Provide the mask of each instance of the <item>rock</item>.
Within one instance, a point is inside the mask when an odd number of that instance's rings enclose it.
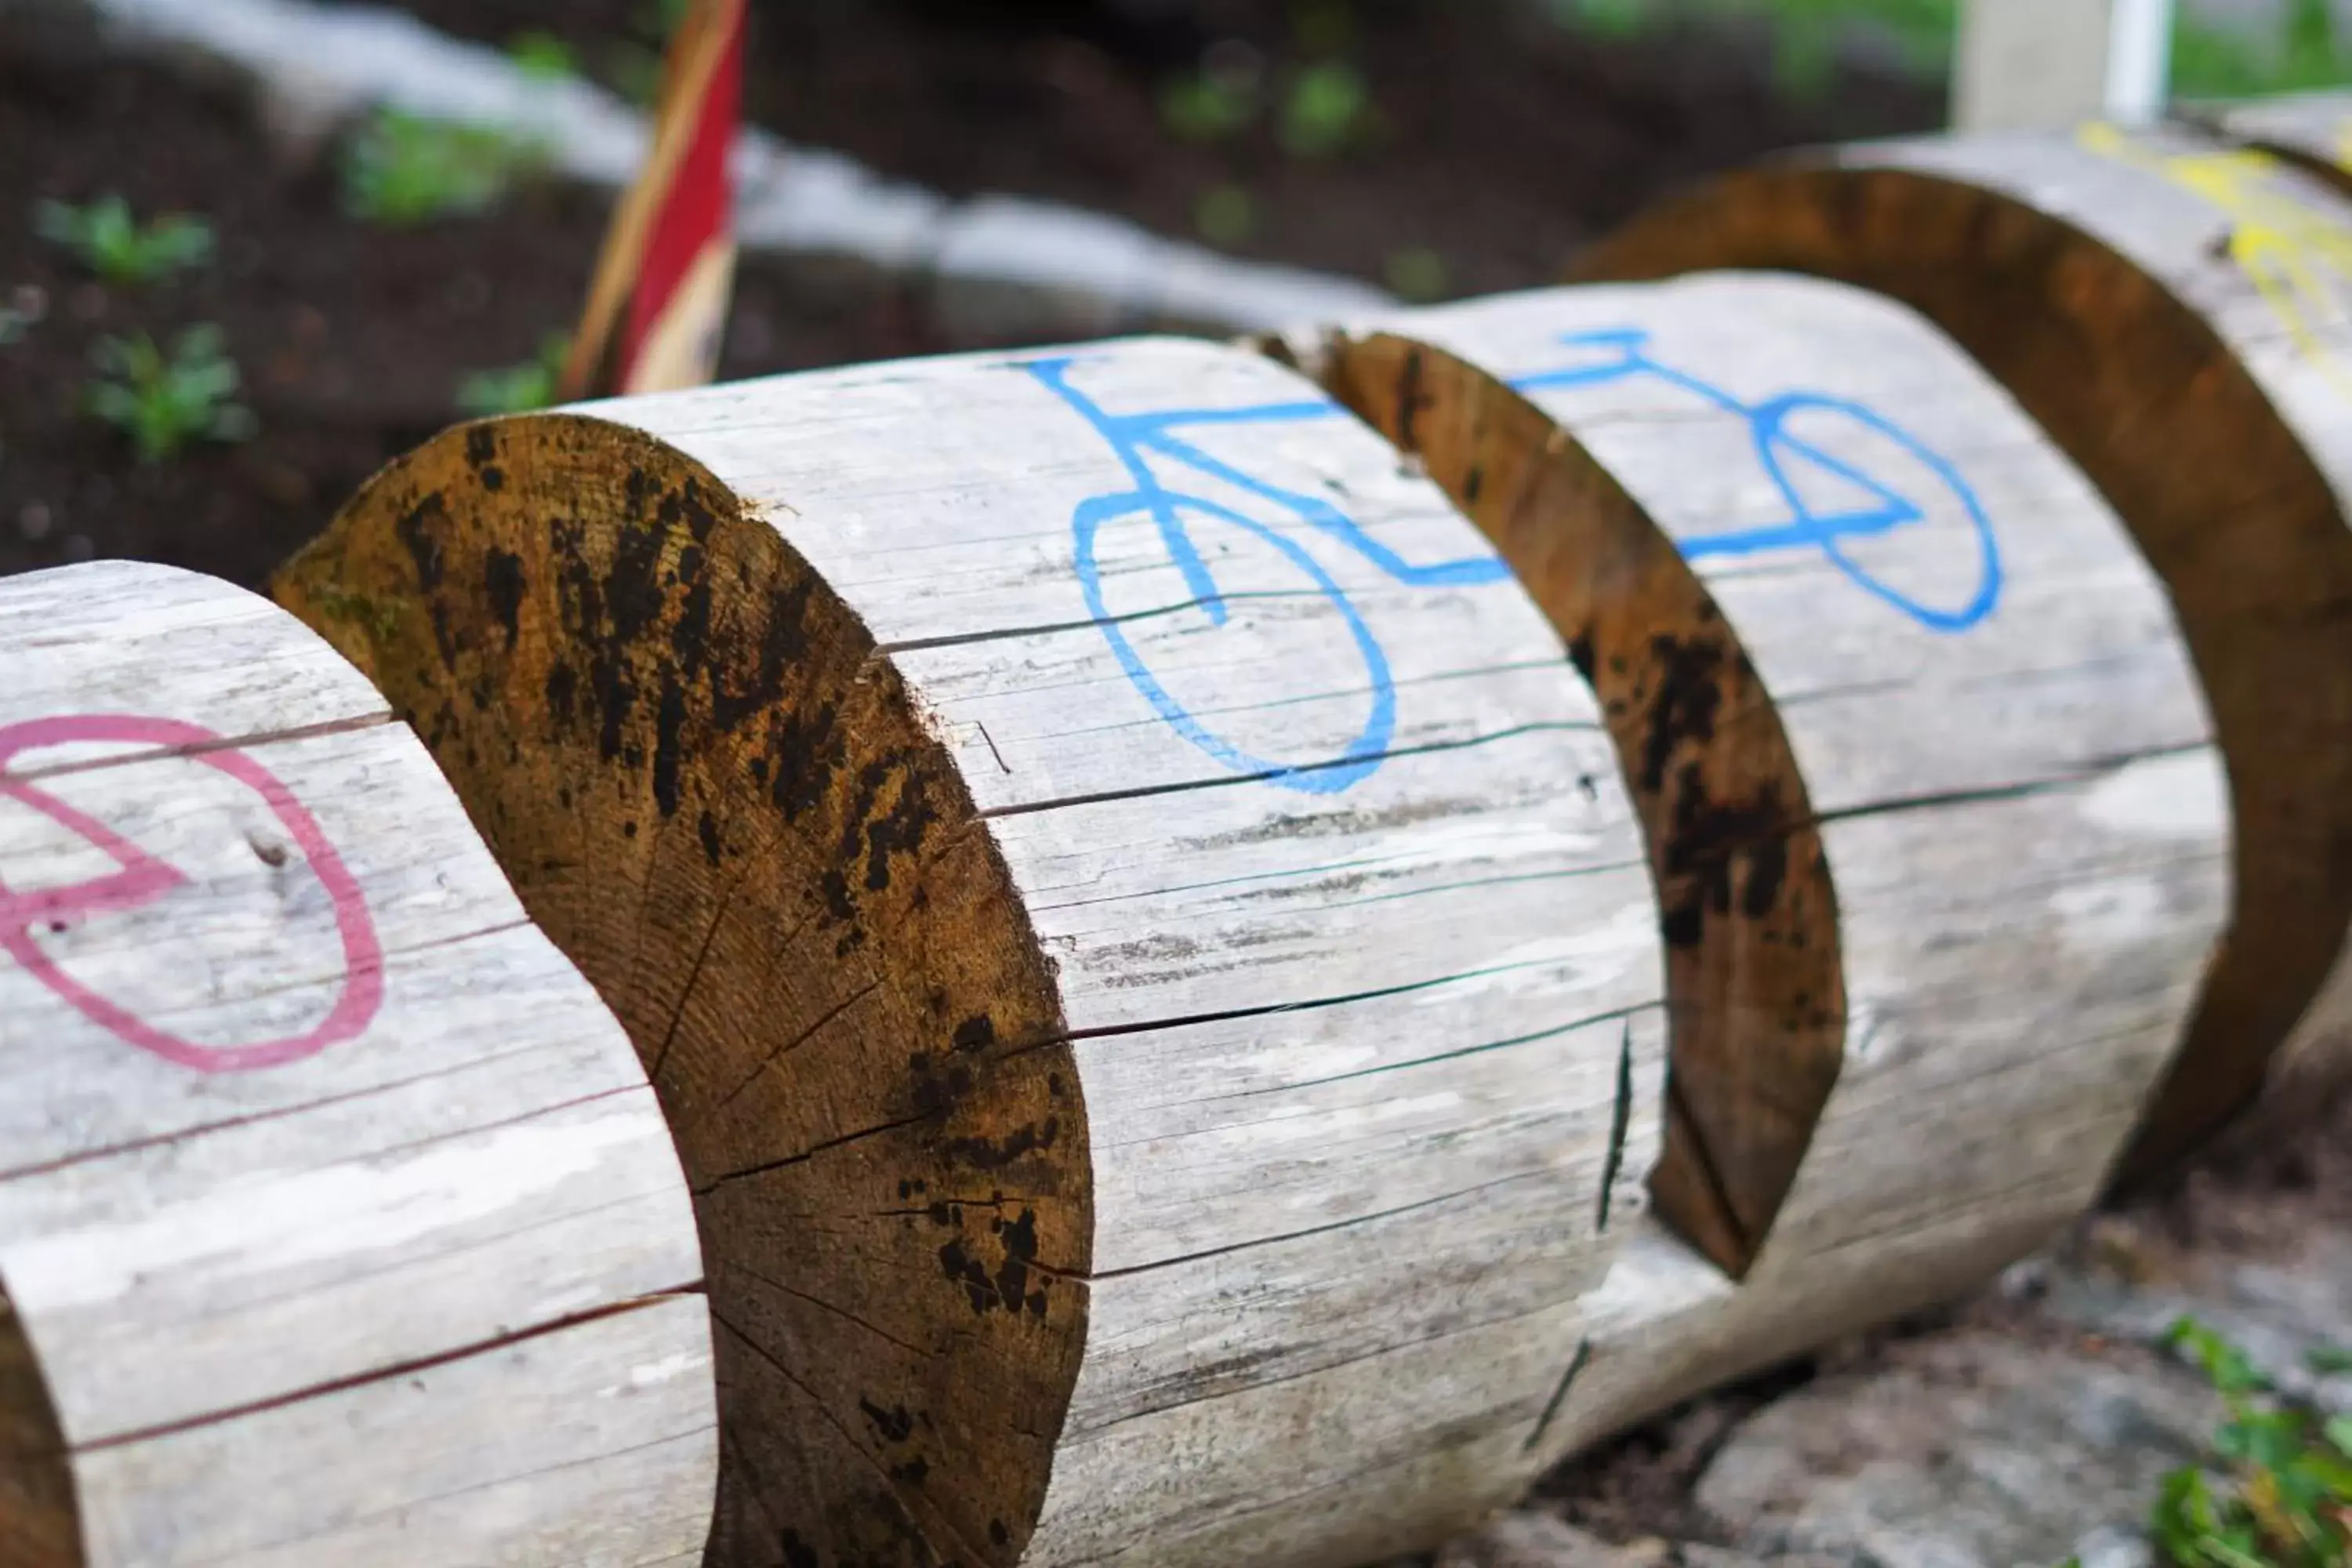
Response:
[[[1727,1525],[1739,1548],[1769,1558],[1799,1553],[1870,1568],[1999,1568],[2056,1563],[2084,1546],[2100,1554],[2101,1568],[2141,1568],[2131,1548],[2164,1474],[2197,1458],[2219,1413],[2218,1402],[2188,1370],[2132,1352],[2070,1352],[1971,1330],[1898,1347],[1886,1365],[1867,1374],[1821,1381],[1780,1400],[1747,1422],[1717,1456],[1698,1483],[1698,1504]]]
[[[2262,1261],[2217,1262],[2191,1278],[2157,1287],[2134,1287],[2097,1274],[2063,1274],[2054,1281],[2043,1306],[2061,1321],[2104,1335],[2159,1346],[2179,1319],[2191,1317],[2237,1345],[2262,1373],[2286,1394],[2315,1404],[2331,1415],[2352,1414],[2352,1377],[2317,1373],[2311,1364],[2314,1353],[2352,1346],[2352,1237],[2335,1230],[2314,1233],[2291,1266]]]
[[[1653,1539],[1622,1545],[1609,1543],[1546,1511],[1522,1510],[1500,1514],[1477,1531],[1450,1542],[1438,1555],[1433,1568],[1675,1568],[1674,1547],[1667,1542]]]
[[[1845,1560],[1823,1555],[1799,1553],[1781,1554],[1768,1558],[1715,1545],[1697,1542],[1681,1542],[1675,1547],[1674,1557],[1679,1568],[1850,1568]]]
[[[2075,1543],[2072,1554],[2081,1568],[2155,1568],[2155,1549],[2143,1532],[2115,1526],[2104,1526],[2086,1534]]]

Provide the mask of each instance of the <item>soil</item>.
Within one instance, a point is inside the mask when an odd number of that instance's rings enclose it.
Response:
[[[1564,28],[1539,0],[798,0],[752,7],[746,111],[789,140],[842,150],[885,172],[960,195],[992,190],[1054,198],[1126,215],[1165,235],[1192,236],[1203,196],[1223,187],[1246,192],[1256,220],[1246,234],[1218,233],[1219,248],[1385,280],[1397,257],[1423,250],[1442,259],[1444,292],[1478,294],[1549,281],[1575,249],[1669,187],[1780,147],[1936,129],[1945,122],[1942,86],[1849,62],[1831,89],[1804,102],[1774,92],[1761,38],[1687,31],[1617,43]],[[530,31],[563,37],[590,74],[625,78],[648,22],[648,0],[409,0],[408,8],[446,30],[503,45]],[[1299,156],[1283,145],[1279,109],[1302,68],[1337,60],[1359,72],[1371,104],[1363,135],[1329,155]],[[1258,68],[1265,110],[1248,129],[1207,144],[1175,135],[1161,108],[1171,84],[1201,74],[1204,59]]]
[[[0,300],[24,325],[0,350],[0,573],[107,555],[158,559],[252,584],[321,525],[373,468],[457,417],[456,390],[467,374],[523,363],[576,315],[604,219],[601,202],[575,192],[528,190],[488,216],[400,231],[362,226],[341,212],[331,159],[290,163],[233,94],[103,52],[85,26],[38,6],[0,13]],[[1201,0],[1159,5],[1152,24],[1118,20],[1138,0],[803,0],[756,11],[750,113],[797,141],[845,149],[887,173],[958,192],[1001,190],[1076,200],[1184,234],[1204,190],[1245,186],[1264,221],[1227,248],[1381,278],[1402,253],[1434,250],[1448,292],[1479,292],[1543,280],[1579,243],[1675,181],[1794,142],[1929,125],[1941,112],[1933,92],[1915,84],[1860,78],[1812,110],[1776,100],[1752,55],[1727,44],[1587,46],[1513,0],[1370,0],[1321,14],[1353,20],[1318,47],[1352,59],[1371,84],[1377,127],[1359,146],[1322,158],[1290,154],[1266,122],[1213,147],[1184,142],[1161,121],[1159,92],[1216,40],[1244,39],[1276,84],[1307,58],[1297,10]],[[152,466],[81,407],[100,339],[148,333],[163,342],[198,321],[221,327],[260,434],[233,447],[201,444]],[[947,346],[889,284],[810,300],[751,264],[739,286],[722,374],[730,377],[929,352]],[[112,190],[140,211],[203,214],[220,240],[215,266],[150,286],[104,286],[30,228],[37,199],[85,202]],[[534,28],[571,39],[584,68],[621,78],[646,66],[644,0],[416,0],[413,9],[436,25],[504,42]]]
[[[232,96],[209,92],[155,68],[105,57],[80,26],[16,10],[0,18],[0,307],[30,322],[0,351],[0,574],[105,555],[162,560],[253,584],[320,527],[376,467],[457,418],[455,392],[467,374],[530,360],[545,334],[569,326],[579,310],[605,217],[601,201],[560,189],[530,190],[492,216],[400,232],[362,226],[342,215],[331,168],[285,163]],[[198,444],[163,464],[140,465],[123,437],[80,409],[99,339],[147,333],[163,342],[198,321],[218,324],[244,376],[241,400],[258,416],[259,437],[236,446]],[[896,298],[798,303],[754,268],[739,289],[725,371],[730,376],[937,350]],[[140,214],[183,210],[206,216],[217,234],[217,262],[208,269],[142,287],[104,285],[31,229],[32,207],[40,197],[83,202],[109,190],[121,193]]]

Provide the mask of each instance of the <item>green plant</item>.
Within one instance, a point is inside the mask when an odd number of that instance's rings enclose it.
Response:
[[[1213,186],[1202,193],[1195,205],[1194,223],[1202,237],[1214,246],[1232,246],[1247,240],[1256,229],[1257,217],[1255,200],[1246,187],[1229,184]]]
[[[1638,35],[1653,21],[1652,8],[1645,0],[1549,0],[1548,9],[1553,19],[1565,27],[1608,37],[1622,38]]]
[[[651,106],[658,97],[663,68],[662,47],[683,23],[692,0],[654,0],[639,7],[630,24],[631,37],[611,41],[602,51],[605,79],[615,90],[642,106]]]
[[[1371,107],[1370,92],[1362,76],[1352,67],[1341,61],[1324,61],[1305,68],[1294,79],[1283,107],[1282,137],[1289,151],[1303,157],[1335,153],[1360,138],[1369,123]]]
[[[2326,0],[2292,0],[2274,47],[2266,49],[2242,31],[2215,29],[2185,18],[2175,32],[2172,86],[2181,97],[2236,97],[2335,87],[2352,83],[2352,56],[2342,48]]]
[[[141,462],[152,464],[170,458],[193,440],[242,441],[255,435],[258,426],[251,411],[233,400],[241,384],[238,368],[225,352],[222,330],[208,323],[190,327],[179,335],[167,356],[148,335],[101,338],[92,351],[99,375],[85,390],[85,407],[92,416],[124,431],[131,439]]]
[[[1171,79],[1162,87],[1160,107],[1163,121],[1175,135],[1194,142],[1213,142],[1236,134],[1255,121],[1264,108],[1264,61],[1255,49],[1238,40],[1226,40],[1210,47],[1194,74]]]
[[[570,349],[569,335],[555,331],[545,336],[535,358],[514,366],[472,373],[460,383],[456,400],[459,411],[474,418],[526,412],[551,405],[556,399],[556,386]]]
[[[1203,74],[1173,79],[1162,90],[1160,106],[1163,121],[1173,133],[1187,141],[1211,142],[1223,139],[1246,128],[1258,116],[1259,105],[1255,91],[1236,89]]]
[[[532,30],[518,35],[509,42],[508,56],[524,76],[539,81],[561,81],[578,75],[578,58],[570,45],[554,35],[542,30]]]
[[[383,226],[408,227],[447,216],[478,213],[497,204],[519,179],[543,164],[545,153],[539,145],[496,128],[430,121],[393,110],[378,109],[344,144],[341,171],[343,205],[352,216]]]
[[[174,270],[202,267],[211,260],[215,248],[212,226],[200,217],[176,214],[163,215],[142,226],[122,196],[110,193],[81,207],[56,201],[42,201],[36,208],[35,227],[40,237],[69,251],[86,267],[108,282],[129,285],[153,281]]]
[[[1390,289],[1408,301],[1425,302],[1442,299],[1448,290],[1449,273],[1443,257],[1430,249],[1407,249],[1389,256],[1384,266]]]
[[[1562,25],[1592,36],[1619,38],[1650,33],[1692,19],[1751,18],[1769,29],[1777,85],[1793,96],[1815,96],[1828,86],[1840,40],[1853,30],[1873,33],[1917,74],[1937,77],[1948,69],[1957,24],[1957,0],[1547,0],[1549,12]],[[2173,42],[2172,89],[2181,98],[2238,97],[2352,84],[2352,52],[2344,48],[2327,0],[2287,0],[2275,36],[2264,39],[2243,24],[2216,28],[2180,7]]]
[[[638,10],[633,25],[640,35],[654,41],[667,41],[683,23],[695,0],[648,0]]]
[[[1771,46],[1771,66],[1777,88],[1789,97],[1817,98],[1830,86],[1840,44],[1852,32],[1868,32],[1891,47],[1911,71],[1937,76],[1948,68],[1957,23],[1957,0],[1675,0],[1664,5],[1644,0],[1549,0],[1548,10],[1561,25],[1598,36],[1624,38],[1691,20],[1754,20],[1768,29]]]
[[[630,40],[615,40],[605,47],[604,79],[615,91],[641,108],[652,108],[658,98],[662,75],[662,56],[651,47]]]
[[[2225,1416],[2211,1443],[2218,1468],[2187,1466],[2166,1477],[2150,1521],[2157,1545],[2179,1568],[2340,1568],[2352,1558],[2352,1417],[2327,1418],[2279,1394],[2242,1350],[2204,1326],[2184,1317],[2170,1329],[2167,1342],[2198,1366],[2224,1401]],[[2344,1352],[2327,1350],[2311,1358],[2315,1372],[2352,1364]]]

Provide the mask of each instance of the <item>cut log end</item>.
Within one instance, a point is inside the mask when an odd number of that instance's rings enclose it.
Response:
[[[1495,544],[1551,622],[1601,701],[1649,843],[1665,941],[1671,1036],[1670,1107],[1664,1151],[1651,1184],[1661,1215],[1731,1274],[1745,1274],[1787,1194],[1840,1068],[1845,1011],[1834,891],[1802,780],[1780,721],[1733,629],[1668,537],[1591,456],[1542,411],[1491,374],[1442,350],[1384,333],[1333,334],[1307,357],[1330,393],[1413,457]]]
[[[1906,303],[1936,322],[1988,368],[2106,495],[2166,584],[2201,676],[2230,773],[2236,844],[2233,919],[2185,1040],[2117,1170],[2126,1183],[2154,1175],[2208,1141],[2262,1090],[2268,1066],[2323,986],[2352,919],[2352,537],[2315,459],[2217,329],[2150,272],[2096,236],[2098,214],[2048,212],[2020,196],[1940,169],[1906,168],[1899,146],[1868,167],[1796,162],[1732,176],[1650,210],[1579,261],[1572,280],[1643,280],[1725,267],[1801,272],[1861,285]],[[1986,163],[2044,145],[2063,157],[2064,142],[1989,150]]]
[[[696,1197],[714,1310],[725,1453],[713,1562],[1015,1562],[1036,1519],[1082,1349],[1092,1237],[1087,1124],[1049,964],[959,775],[886,655],[834,592],[706,469],[641,432],[561,414],[458,428],[385,470],[280,577],[277,595],[374,678],[425,739],[537,920],[627,1026],[670,1120]]]
[[[81,1568],[85,1563],[69,1455],[33,1348],[4,1286],[0,1281],[0,1560],[15,1568]]]

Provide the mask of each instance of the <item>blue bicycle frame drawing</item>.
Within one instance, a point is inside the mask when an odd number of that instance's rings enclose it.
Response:
[[[1999,596],[2002,571],[1997,542],[1978,498],[1950,463],[1897,426],[1859,403],[1813,393],[1790,392],[1751,404],[1649,355],[1646,331],[1622,329],[1563,336],[1562,346],[1602,350],[1611,356],[1596,363],[1538,373],[1513,379],[1514,388],[1525,392],[1595,386],[1645,376],[1688,393],[1709,406],[1747,423],[1756,458],[1787,508],[1788,521],[1761,527],[1686,538],[1679,545],[1690,560],[1809,547],[1818,549],[1857,586],[1935,631],[1952,633],[1970,628],[1990,613]],[[1926,520],[1929,514],[1917,500],[1789,430],[1790,416],[1811,414],[1846,422],[1895,445],[1935,477],[1971,525],[1978,545],[1979,572],[1966,597],[1955,606],[1932,605],[1874,577],[1845,551],[1844,541],[1879,536]],[[1807,464],[1867,496],[1864,505],[1830,512],[1816,511],[1791,478]]]
[[[1401,585],[1438,587],[1490,584],[1508,578],[1508,566],[1491,554],[1422,565],[1404,560],[1326,499],[1279,487],[1235,468],[1185,437],[1184,431],[1221,426],[1263,426],[1336,417],[1340,408],[1324,398],[1231,408],[1113,413],[1071,384],[1072,356],[1025,362],[1023,367],[1087,422],[1113,450],[1133,488],[1088,498],[1073,513],[1076,573],[1087,607],[1129,680],[1166,724],[1225,767],[1306,794],[1342,792],[1377,770],[1395,733],[1397,699],[1386,653],[1344,589],[1299,540],[1231,505],[1167,485],[1154,467],[1155,459],[1211,478],[1288,516],[1355,553]],[[1752,405],[1650,356],[1643,331],[1620,330],[1566,335],[1562,346],[1603,352],[1600,362],[1519,376],[1512,384],[1522,392],[1589,386],[1649,376],[1747,423],[1757,457],[1790,513],[1785,522],[1681,540],[1685,557],[1741,556],[1786,549],[1818,548],[1855,584],[1934,631],[1958,633],[1985,618],[1998,599],[2001,572],[1997,542],[1978,499],[1950,464],[1898,426],[1855,403],[1811,393],[1788,393]],[[1215,627],[1226,624],[1230,606],[1192,531],[1204,523],[1232,527],[1275,549],[1336,610],[1364,666],[1370,709],[1360,730],[1337,755],[1309,763],[1286,763],[1254,753],[1191,713],[1155,674],[1105,600],[1097,553],[1103,528],[1133,518],[1153,524],[1192,602]],[[1842,419],[1898,447],[1937,479],[1968,520],[1979,542],[1979,573],[1969,595],[1956,607],[1935,606],[1877,579],[1846,552],[1844,541],[1882,535],[1928,518],[1920,502],[1787,428],[1801,413]],[[1808,502],[1794,479],[1807,464],[1867,499],[1863,505],[1823,513]]]

